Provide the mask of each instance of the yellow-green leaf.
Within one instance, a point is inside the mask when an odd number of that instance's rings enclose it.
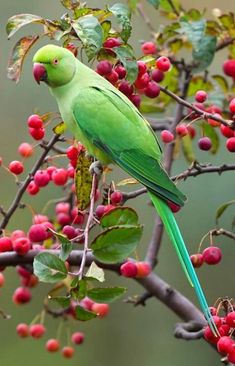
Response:
[[[62,121],[53,128],[53,132],[58,135],[60,135],[64,133],[66,129],[66,126],[64,122]]]
[[[92,177],[90,173],[89,169],[91,162],[91,161],[86,155],[85,151],[82,150],[79,155],[76,168],[75,183],[76,191],[76,195],[78,203],[78,207],[80,210],[84,210],[89,204],[90,200],[90,194],[92,186]]]
[[[29,24],[34,23],[44,24],[45,22],[45,20],[41,17],[36,15],[30,14],[19,14],[15,15],[10,18],[9,19],[6,26],[6,31],[8,35],[8,39],[9,39],[22,27]]]
[[[193,149],[192,140],[190,136],[188,134],[181,139],[182,141],[182,147],[183,153],[187,162],[192,163],[196,160],[196,158]]]
[[[216,213],[216,221],[218,221],[218,220],[222,215],[227,208],[232,205],[235,204],[235,200],[230,200],[232,201],[229,201],[223,204],[217,208]]]

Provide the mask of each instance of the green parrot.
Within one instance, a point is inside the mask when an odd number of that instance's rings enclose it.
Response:
[[[161,163],[161,149],[154,133],[149,124],[130,100],[110,83],[94,71],[82,63],[67,49],[53,45],[46,45],[37,51],[33,59],[34,64],[33,69],[34,78],[39,84],[42,80],[49,86],[51,93],[56,99],[62,118],[75,137],[87,148],[88,152],[105,165],[115,163],[146,187],[153,203],[162,220],[176,251],[182,266],[191,284],[194,288],[204,314],[213,333],[218,335],[218,332],[200,284],[192,264],[187,250],[174,216],[166,201],[171,201],[176,204],[182,206],[186,198],[178,189],[168,176]]]

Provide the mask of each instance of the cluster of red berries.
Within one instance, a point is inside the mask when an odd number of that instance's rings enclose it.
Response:
[[[210,310],[213,317],[215,323],[218,329],[219,335],[214,335],[209,326],[206,326],[204,330],[204,338],[209,342],[217,346],[218,352],[227,357],[227,361],[235,365],[235,342],[233,336],[234,331],[235,327],[235,310],[229,311],[231,312],[226,311],[226,315],[222,317],[218,315],[218,309],[214,307],[211,307]]]
[[[213,265],[217,264],[221,261],[222,257],[222,253],[220,248],[215,246],[212,246],[212,245],[208,247],[204,249],[205,250],[201,253],[194,254],[190,256],[191,261],[194,267],[197,268],[201,267],[203,263],[205,263],[209,265]]]
[[[141,262],[136,261],[136,262],[127,260],[124,264],[121,265],[120,270],[120,274],[125,277],[134,278],[141,278],[146,277],[150,274],[151,270],[149,263],[145,262]]]
[[[43,324],[39,323],[35,323],[35,324],[29,326],[25,323],[21,323],[17,325],[16,330],[17,334],[22,338],[26,338],[30,336],[35,339],[39,339],[43,337],[43,336],[46,332],[46,328]],[[59,340],[55,338],[50,338],[52,339],[48,339],[45,345],[46,350],[51,353],[54,353],[60,350],[61,349],[61,353],[65,358],[72,358],[75,352],[75,351],[74,347],[70,346],[64,346],[62,349]],[[79,345],[83,343],[84,341],[84,334],[81,332],[74,332],[71,336],[70,340],[73,345]]]

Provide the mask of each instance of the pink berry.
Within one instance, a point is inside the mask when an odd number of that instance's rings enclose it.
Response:
[[[89,311],[91,311],[92,307],[92,306],[94,303],[94,301],[87,297],[85,297],[85,298],[81,300],[80,305],[85,309]]]
[[[10,163],[8,167],[10,171],[11,172],[16,175],[20,175],[24,170],[24,167],[22,162],[18,161],[14,161],[10,162]]]
[[[177,213],[181,208],[182,207],[178,205],[171,201],[167,201],[167,203],[173,213]]]
[[[229,59],[231,60],[226,60],[223,64],[223,70],[226,75],[234,78],[235,76],[235,59]]]
[[[221,134],[225,137],[227,138],[234,137],[234,131],[230,128],[226,126],[221,123],[220,128]]]
[[[136,262],[137,269],[137,273],[136,277],[141,278],[147,277],[151,272],[151,268],[149,264],[150,263],[144,262]]]
[[[103,43],[103,47],[108,48],[110,48],[119,47],[121,44],[120,40],[116,38],[109,38]]]
[[[31,288],[35,287],[38,283],[39,282],[38,277],[34,276],[36,275],[31,274],[30,277],[24,278],[21,279],[21,284],[24,286]]]
[[[33,338],[38,339],[40,338],[45,334],[46,330],[45,326],[42,324],[34,324],[30,326],[29,331],[30,334]]]
[[[91,311],[95,313],[100,317],[102,318],[104,317],[108,314],[109,310],[109,305],[105,303],[94,303],[91,308]]]
[[[209,342],[213,344],[217,344],[217,343],[219,339],[219,337],[214,335],[214,334],[211,330],[209,326],[206,326],[204,329],[204,334],[203,334],[205,339]]]
[[[116,84],[119,79],[119,77],[118,73],[114,70],[112,70],[111,73],[106,76],[106,78],[110,83],[115,84]]]
[[[43,223],[48,222],[49,219],[48,216],[39,214],[37,214],[33,216],[33,224],[39,224]]]
[[[34,178],[34,180],[35,184],[39,187],[45,187],[50,181],[50,177],[47,171],[45,170],[39,170],[35,173]]]
[[[138,62],[137,60],[138,72],[138,76],[141,76],[147,72],[147,68],[146,63],[140,60]]]
[[[46,350],[49,352],[56,352],[58,351],[60,347],[60,343],[59,342],[57,339],[49,339],[46,343]]]
[[[65,225],[63,228],[62,233],[68,237],[68,239],[72,239],[76,237],[76,231],[74,227],[70,225]]]
[[[111,204],[108,205],[106,205],[104,209],[104,214],[108,213],[109,212],[115,208],[117,207]]]
[[[105,60],[101,61],[97,64],[97,65],[96,69],[97,73],[103,76],[105,76],[111,73],[112,69],[112,65],[109,61]]]
[[[154,69],[152,72],[151,77],[152,75],[152,80],[158,83],[159,82],[161,82],[164,78],[165,77],[164,72],[158,69]]]
[[[118,191],[116,191],[112,193],[110,197],[111,201],[111,203],[115,205],[115,204],[119,204],[122,200],[123,199],[123,195],[122,192]]]
[[[230,137],[232,138],[228,138],[226,142],[226,146],[227,150],[231,152],[235,152],[235,137]]]
[[[163,130],[162,132],[161,130],[161,140],[165,143],[169,143],[173,141],[174,140],[174,136],[171,132],[167,130]]]
[[[40,129],[33,128],[29,128],[29,133],[35,140],[39,140],[43,139],[43,138],[45,135],[45,128],[38,128]]]
[[[25,287],[18,287],[14,292],[12,298],[12,299],[14,303],[19,305],[27,303],[31,300],[31,293],[29,289]]]
[[[53,181],[55,185],[62,186],[67,182],[68,178],[68,174],[66,170],[62,168],[57,168],[52,174],[52,181]]]
[[[134,90],[132,85],[127,81],[122,81],[119,86],[119,90],[124,94],[127,96],[128,96],[132,95],[133,91]]]
[[[52,178],[52,174],[57,168],[54,166],[48,166],[46,169],[46,170],[50,177],[50,180]]]
[[[27,121],[28,127],[36,129],[41,129],[43,126],[43,122],[41,118],[40,119],[39,115],[34,114],[29,117]]]
[[[153,42],[149,41],[150,42],[146,42],[142,44],[141,49],[144,55],[147,55],[156,53],[157,49],[156,45]]]
[[[26,237],[26,235],[24,231],[17,229],[19,230],[14,230],[11,234],[11,240],[13,241],[19,238]]]
[[[139,108],[141,101],[141,97],[137,94],[132,94],[130,97],[130,99],[134,105],[138,108]]]
[[[22,238],[15,239],[15,241],[13,243],[13,250],[19,255],[24,255],[30,250],[31,246],[30,240],[28,238],[24,237]]]
[[[156,61],[156,65],[159,70],[163,72],[167,72],[170,68],[171,67],[171,63],[168,57],[163,56],[159,57]]]
[[[12,251],[13,249],[13,244],[11,239],[12,238],[8,237],[5,236],[0,238],[0,253],[3,252]]]
[[[212,142],[211,142],[210,138],[206,137],[203,137],[198,140],[198,145],[200,149],[206,151],[210,150],[212,146]]]
[[[234,98],[230,101],[229,105],[229,109],[232,114],[235,114],[235,98]]]
[[[151,81],[149,74],[147,72],[142,75],[141,75],[137,78],[135,82],[135,86],[136,88],[141,90],[142,89],[146,88],[150,82],[150,79]]]
[[[55,209],[56,214],[60,213],[64,213],[68,214],[70,210],[70,204],[66,202],[59,202],[61,203],[57,203]]]
[[[26,190],[27,190],[27,194],[28,193],[31,195],[36,195],[39,191],[40,189],[37,184],[33,181],[31,181],[28,186]]]
[[[203,262],[204,262],[202,254],[198,253],[196,254],[194,254],[190,256],[190,258],[194,268],[198,268],[202,266]]]
[[[21,277],[28,278],[31,276],[31,273],[25,268],[21,266],[17,266],[16,268],[17,272]]]
[[[41,242],[47,239],[48,236],[46,227],[42,224],[35,224],[31,226],[28,232],[28,236],[31,242],[37,242],[35,243]]]
[[[212,265],[216,264],[220,262],[222,258],[222,253],[220,248],[214,246],[210,246],[205,249],[202,254],[204,262],[210,265]]]
[[[136,277],[137,273],[137,267],[135,262],[128,261],[123,264],[122,264],[120,268],[120,272],[122,276],[127,277],[133,278]]]
[[[76,332],[72,334],[71,339],[72,342],[77,345],[82,344],[84,340],[84,334],[80,332]]]
[[[124,68],[122,65],[117,65],[114,70],[115,70],[115,71],[118,75],[119,79],[123,79],[125,78],[127,73],[126,72],[125,66]]]
[[[228,313],[225,319],[227,325],[228,324],[230,327],[235,328],[235,311],[231,311],[233,312]]]
[[[96,216],[99,218],[100,218],[104,215],[105,211],[105,206],[103,205],[98,205],[95,211]]]
[[[67,49],[74,54],[75,57],[77,57],[78,52],[78,48],[73,44],[75,43],[70,42],[68,44],[67,42],[66,49]]]
[[[76,160],[78,157],[79,153],[78,148],[72,145],[73,146],[69,146],[66,151],[66,154],[69,160]]]
[[[151,82],[150,81],[145,89],[145,95],[150,98],[154,98],[158,96],[160,93],[160,88],[158,84],[156,82],[152,81]]]
[[[18,148],[18,151],[20,155],[27,158],[28,157],[32,156],[33,152],[33,148],[32,145],[26,142],[22,143],[21,143]]]
[[[217,344],[217,348],[220,353],[225,354],[229,353],[232,349],[234,342],[231,338],[227,336],[224,336],[220,338]]]
[[[206,101],[207,97],[207,93],[203,90],[198,90],[195,95],[195,99],[197,102],[202,103]]]
[[[19,323],[16,328],[16,331],[19,336],[23,338],[25,338],[29,336],[29,328],[27,324],[23,323]]]
[[[182,123],[176,126],[176,133],[180,136],[182,137],[187,135],[188,134],[188,130],[186,125],[183,123]]]
[[[58,213],[60,214],[57,214],[56,218],[59,225],[63,226],[68,225],[71,223],[71,216],[68,214],[62,213]]]
[[[64,346],[66,347],[63,347],[62,352],[63,357],[68,358],[72,358],[74,354],[75,351],[73,347],[68,346]]]

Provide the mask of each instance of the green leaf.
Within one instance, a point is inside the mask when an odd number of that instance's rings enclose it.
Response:
[[[76,22],[74,21],[72,22],[72,26],[75,31],[77,35],[81,40],[85,49],[87,55],[89,60],[90,60],[95,56],[102,46],[103,38],[103,30],[97,18],[91,15],[85,15],[87,16],[80,17]]]
[[[85,277],[90,279],[94,279],[100,282],[104,282],[105,280],[104,272],[102,268],[98,267],[95,262],[92,262],[85,276]]]
[[[132,10],[132,12],[136,10],[137,5],[139,1],[140,0],[128,0],[127,3],[128,1],[128,6],[130,10],[131,12]]]
[[[121,3],[116,3],[118,4],[115,4],[111,7],[109,9],[112,13],[117,19],[117,22],[121,25],[122,29],[120,35],[123,41],[126,43],[129,38],[131,34],[132,27],[130,17],[131,19],[131,13],[127,6],[126,5]]]
[[[228,48],[229,52],[229,58],[234,59],[235,59],[235,43],[234,43],[230,45],[229,46]]]
[[[193,50],[193,61],[195,62],[195,66],[193,69],[194,72],[199,72],[204,70],[210,65],[213,60],[216,49],[217,38],[215,36],[205,35],[201,40],[198,45],[197,50]]]
[[[35,256],[33,264],[34,269],[34,273],[39,279],[42,282],[54,283],[62,280],[66,278],[67,276],[67,269],[63,261],[55,255],[50,253],[43,252],[38,254]]]
[[[206,20],[202,19],[198,21],[189,21],[185,18],[187,17],[182,17],[180,21],[181,29],[177,31],[180,33],[184,33],[187,37],[190,43],[191,43],[195,50],[197,50],[198,46],[204,35],[205,31],[206,24]]]
[[[207,21],[206,28],[206,34],[208,34],[216,36],[220,35],[222,31],[222,29],[220,25],[217,21]]]
[[[57,303],[62,307],[64,308],[68,308],[70,305],[71,297],[70,295],[66,296],[61,296],[51,297],[50,295],[48,296],[49,300],[55,301]]]
[[[91,162],[91,161],[86,155],[85,151],[81,150],[79,154],[77,162],[75,179],[75,183],[77,202],[77,206],[79,210],[83,210],[89,205],[90,199],[90,194],[92,186],[92,177],[90,173],[89,169]]]
[[[57,239],[60,243],[61,245],[61,249],[60,254],[59,256],[62,261],[64,261],[67,259],[73,248],[73,245],[67,237],[59,233],[58,233],[51,229],[48,229]]]
[[[127,207],[118,207],[106,213],[102,218],[101,217],[100,223],[103,228],[108,228],[114,226],[121,225],[125,226],[132,225],[138,225],[138,216],[134,209]]]
[[[28,36],[20,39],[15,45],[12,51],[12,53],[9,60],[7,68],[7,75],[9,79],[15,81],[16,83],[19,81],[21,74],[23,63],[26,55],[30,49],[39,38],[39,36]]]
[[[87,321],[92,319],[98,316],[94,313],[86,310],[82,307],[79,305],[77,305],[75,309],[75,313],[76,319],[80,320],[81,321]]]
[[[170,0],[172,1],[166,0],[160,0],[160,5],[161,9],[162,9],[167,13],[172,13],[173,11],[173,10],[172,3],[174,7],[179,13],[180,9],[180,4],[178,0]]]
[[[137,64],[133,51],[132,47],[129,45],[122,45],[118,47],[114,47],[112,50],[114,51],[121,62],[126,69],[127,71],[127,75],[126,79],[130,82],[132,83],[136,80],[138,73],[138,69]]]
[[[95,288],[88,290],[87,295],[90,298],[94,301],[100,303],[109,303],[117,299],[123,295],[126,291],[126,288],[120,287],[109,287],[107,288]]]
[[[181,139],[182,143],[182,145],[183,153],[187,161],[187,162],[192,163],[196,160],[195,153],[194,155],[192,140],[190,136],[188,134]]]
[[[45,20],[41,17],[36,15],[30,14],[19,14],[15,15],[10,18],[9,19],[6,26],[6,31],[8,35],[8,39],[9,39],[22,27],[29,24],[34,23],[44,24],[45,22]]]
[[[182,39],[174,39],[170,41],[169,41],[168,45],[170,49],[173,53],[177,53],[183,46],[183,42]]]
[[[186,15],[189,20],[196,21],[200,20],[202,17],[202,15],[198,9],[193,8],[189,10],[186,14]]]
[[[71,30],[71,28],[64,30],[61,25],[61,22],[57,21],[45,20],[44,30],[44,34],[45,34],[52,39],[54,39],[58,41],[66,34],[68,34]]]
[[[218,150],[219,146],[219,138],[215,128],[211,126],[211,125],[204,121],[202,125],[205,136],[209,137],[211,139],[212,145],[212,149],[211,147],[210,151],[212,154],[216,154]]]
[[[217,83],[225,94],[226,93],[229,91],[229,86],[227,81],[224,76],[218,75],[213,75],[212,77]]]
[[[95,238],[91,245],[91,249],[93,250],[93,254],[95,258],[105,263],[116,263],[121,261],[129,256],[135,249],[139,243],[142,234],[143,228],[140,226],[117,226],[108,229],[99,235]]]
[[[230,200],[232,201],[229,201],[223,204],[217,208],[216,213],[216,221],[218,221],[218,220],[223,214],[226,209],[230,206],[234,204],[235,204],[235,200]]]
[[[71,296],[76,300],[82,300],[87,294],[87,284],[86,280],[82,279],[83,280],[79,280],[76,287],[72,287],[70,291]]]
[[[234,22],[234,14],[231,12],[227,14],[224,14],[218,17],[218,18],[220,22],[226,30],[230,31],[233,27],[234,28],[235,23]]]
[[[148,0],[148,2],[152,5],[153,5],[157,10],[160,4],[160,0]]]

